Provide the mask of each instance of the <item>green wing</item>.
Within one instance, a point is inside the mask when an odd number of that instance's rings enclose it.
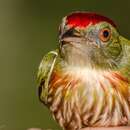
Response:
[[[127,39],[121,36],[119,37],[120,41],[120,42],[122,46],[122,55],[120,63],[119,62],[118,67],[121,72],[122,73],[124,73],[122,74],[129,78],[130,72],[130,40]]]
[[[46,104],[48,92],[48,85],[51,74],[55,64],[55,62],[57,58],[58,54],[58,50],[54,50],[56,51],[51,51],[43,57],[43,58],[39,66],[38,71],[37,77],[38,83],[38,88],[39,86],[38,90],[39,90],[38,92],[40,100],[41,101],[45,103]]]

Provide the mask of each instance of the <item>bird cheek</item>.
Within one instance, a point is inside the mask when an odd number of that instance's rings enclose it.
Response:
[[[96,40],[96,44],[99,49],[102,45],[100,40]]]
[[[102,47],[106,47],[110,42],[111,41],[107,42],[104,42],[99,39],[97,41],[96,39],[97,46],[101,48]]]

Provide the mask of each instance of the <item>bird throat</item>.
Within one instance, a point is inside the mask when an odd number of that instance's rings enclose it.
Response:
[[[88,68],[105,69],[109,69],[114,68],[114,66],[110,61],[105,58],[104,57],[104,56],[101,51],[97,47],[89,46],[82,46],[81,48],[80,44],[78,47],[77,45],[75,46],[67,45],[62,48],[62,54],[61,54],[63,57],[66,63],[71,66],[84,67]]]

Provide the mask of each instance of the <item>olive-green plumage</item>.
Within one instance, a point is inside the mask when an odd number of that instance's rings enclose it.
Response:
[[[63,19],[62,23],[60,26],[60,36],[59,34],[60,45],[58,49],[50,52],[44,56],[40,64],[38,72],[38,76],[39,96],[40,100],[48,107],[60,125],[62,127],[67,130],[77,130],[89,126],[109,126],[130,125],[130,41],[121,36],[117,30],[114,23],[106,17],[97,14],[84,12],[77,12],[71,14]]]

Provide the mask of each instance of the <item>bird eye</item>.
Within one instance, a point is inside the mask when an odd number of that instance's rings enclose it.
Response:
[[[108,28],[104,28],[106,29],[102,29],[99,33],[99,37],[101,41],[106,42],[110,39],[111,35],[111,30]]]

